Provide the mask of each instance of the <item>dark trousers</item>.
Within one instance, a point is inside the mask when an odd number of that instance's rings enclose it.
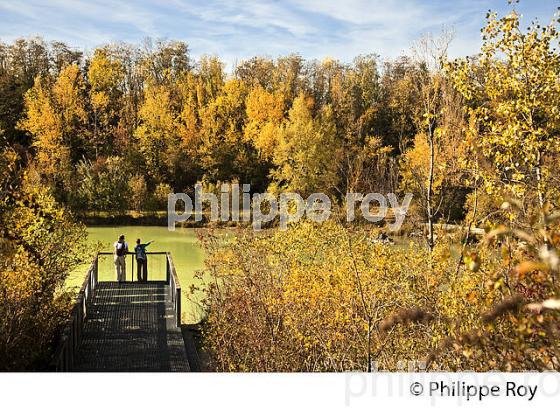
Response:
[[[147,281],[148,274],[147,270],[148,266],[147,259],[136,259],[138,268],[137,271],[137,278],[139,282],[143,282]]]

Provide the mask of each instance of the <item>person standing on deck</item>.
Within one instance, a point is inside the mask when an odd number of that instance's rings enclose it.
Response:
[[[147,259],[146,248],[154,241],[150,241],[144,244],[142,244],[140,239],[137,239],[136,244],[137,244],[134,250],[135,252],[138,267],[137,272],[137,277],[139,282],[147,282],[148,273],[147,270]]]
[[[113,253],[116,272],[118,282],[121,283],[126,281],[126,256],[128,252],[128,245],[125,241],[125,236],[121,235],[118,240],[118,241],[114,243],[114,249]]]

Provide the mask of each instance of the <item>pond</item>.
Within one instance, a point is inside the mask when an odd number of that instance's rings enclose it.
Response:
[[[182,317],[184,323],[197,323],[202,317],[203,313],[196,302],[200,297],[200,291],[190,295],[190,289],[192,285],[200,285],[200,281],[194,278],[195,271],[204,268],[204,251],[200,246],[194,228],[177,228],[173,233],[165,227],[143,226],[121,226],[119,227],[88,227],[88,242],[93,246],[98,243],[102,244],[102,251],[112,251],[113,244],[121,234],[125,235],[131,252],[134,248],[136,239],[140,238],[142,242],[155,241],[146,250],[154,252],[171,252],[172,256],[183,292]],[[165,279],[166,264],[164,255],[148,255],[148,278],[154,280]],[[99,272],[100,280],[117,280],[112,255],[100,256],[99,265]],[[83,282],[87,266],[82,266],[68,278],[68,286],[78,290]],[[126,272],[127,280],[131,280],[132,274],[132,255],[127,257]],[[136,280],[136,264],[134,270],[134,280]]]

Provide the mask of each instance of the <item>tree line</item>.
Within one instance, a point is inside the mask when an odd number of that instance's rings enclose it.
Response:
[[[416,168],[422,160],[411,150],[423,151],[426,139],[422,103],[427,84],[433,81],[431,62],[419,57],[404,57],[384,62],[376,55],[359,56],[350,64],[331,59],[307,61],[297,54],[278,58],[255,57],[237,64],[229,75],[218,57],[205,56],[197,60],[192,58],[186,43],[177,41],[146,41],[143,45],[111,44],[95,49],[91,55],[85,56],[61,43],[47,43],[37,37],[0,45],[1,121],[4,141],[30,153],[34,165],[58,200],[75,210],[150,210],[164,207],[167,192],[190,192],[197,181],[210,188],[221,182],[250,183],[253,191],[325,192],[341,200],[347,191],[372,192],[396,191],[404,178],[414,178],[399,168]],[[461,218],[464,189],[449,178],[444,182],[458,203],[446,202],[437,215],[454,218]],[[462,136],[457,107],[446,114],[447,147]]]
[[[558,37],[554,23],[545,27],[536,23],[525,32],[519,26],[519,17],[515,12],[500,19],[492,13],[484,33],[485,45],[478,56],[451,61],[446,56],[451,37],[447,32],[438,38],[426,37],[416,43],[410,55],[384,62],[374,54],[357,57],[351,64],[333,60],[307,61],[297,54],[275,59],[256,57],[237,63],[229,75],[218,57],[209,56],[193,59],[185,42],[146,40],[142,45],[110,44],[98,48],[86,56],[62,43],[33,38],[0,45],[0,132],[3,146],[18,147],[59,201],[74,210],[147,210],[164,208],[168,192],[191,192],[196,181],[211,189],[221,182],[250,183],[254,192],[323,192],[342,202],[346,192],[414,192],[418,216],[429,224],[438,219],[461,221],[466,213],[465,202],[475,204],[474,191],[487,193],[476,201],[479,215],[498,210],[492,198],[512,196],[540,209],[557,199],[558,173],[552,170],[558,153],[557,73],[559,56],[552,50]]]

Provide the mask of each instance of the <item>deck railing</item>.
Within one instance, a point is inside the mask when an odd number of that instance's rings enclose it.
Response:
[[[77,295],[68,320],[60,335],[59,342],[51,363],[52,370],[59,371],[70,371],[73,369],[76,353],[80,345],[84,322],[88,317],[88,305],[91,299],[94,295],[99,282],[106,282],[99,279],[99,255],[114,255],[110,252],[100,252],[97,253],[87,271],[85,279],[81,288]],[[181,288],[178,276],[170,252],[147,252],[147,255],[164,255],[166,264],[166,284],[168,285],[170,301],[172,302],[177,327],[181,327]],[[134,256],[132,256],[131,282],[134,282]],[[148,271],[148,282],[150,280]],[[135,253],[129,253],[131,256]]]
[[[178,276],[170,253],[167,253],[166,260],[167,282],[169,289],[171,301],[174,307],[175,314],[177,327],[181,327],[181,288]]]
[[[76,301],[71,310],[69,319],[62,331],[57,349],[55,352],[52,364],[53,369],[57,371],[70,371],[73,367],[76,352],[80,344],[84,321],[87,317],[87,309],[88,303],[93,296],[98,282],[98,257],[96,256],[89,267],[82,286],[76,298]]]

